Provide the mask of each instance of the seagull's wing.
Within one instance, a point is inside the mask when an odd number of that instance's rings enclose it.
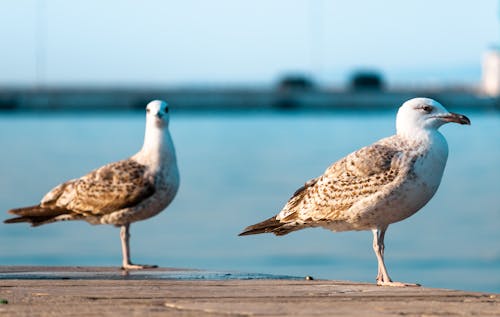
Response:
[[[147,167],[129,159],[109,164],[93,171],[79,179],[71,180],[60,185],[49,192],[41,201],[41,207],[52,209],[62,209],[81,214],[100,215],[107,214],[120,209],[134,206],[155,193],[154,179],[152,176],[148,176]]]
[[[323,221],[331,222],[345,220],[347,210],[357,202],[388,186],[392,186],[398,174],[406,172],[399,169],[404,153],[399,146],[397,147],[387,138],[350,154],[332,165],[319,177],[310,181],[304,186],[296,191],[276,218],[282,223],[288,223],[300,225],[305,225]]]

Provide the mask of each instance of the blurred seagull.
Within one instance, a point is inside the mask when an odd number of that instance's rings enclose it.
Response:
[[[123,258],[122,269],[139,269],[157,267],[153,265],[137,265],[130,263],[129,228],[132,222],[146,219],[156,215],[166,208],[174,198],[179,186],[179,175],[173,143],[168,130],[169,117],[167,102],[156,100],[149,103],[146,108],[146,126],[144,142],[142,149],[130,158],[103,166],[78,179],[73,179],[59,185],[46,194],[38,205],[10,210],[9,212],[18,216],[5,221],[5,223],[27,222],[34,226],[65,220],[84,220],[92,224],[110,224],[121,227],[121,238]]]
[[[320,176],[310,180],[297,190],[278,214],[264,221],[246,228],[240,235],[267,233],[282,235],[308,227],[321,227],[334,231],[373,230],[373,246],[378,262],[377,284],[391,286],[417,286],[419,285],[391,281],[384,263],[384,236],[389,225],[411,216],[424,206],[434,195],[440,183],[448,155],[448,146],[444,137],[437,129],[444,124],[450,122],[469,125],[470,121],[466,116],[449,112],[439,103],[429,98],[416,98],[407,101],[398,110],[396,121],[397,134],[379,141],[350,154],[333,164]]]

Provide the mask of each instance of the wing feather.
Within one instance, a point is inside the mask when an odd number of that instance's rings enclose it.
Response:
[[[352,153],[331,165],[320,177],[314,179],[308,186],[304,186],[296,192],[277,216],[279,221],[306,225],[310,223],[324,221],[328,222],[345,220],[347,210],[357,202],[375,193],[385,186],[391,186],[398,174],[402,172],[399,168],[401,162],[401,158],[404,154],[400,147],[396,146],[390,137]]]
[[[147,177],[147,167],[129,159],[120,161],[106,165],[93,171],[79,179],[71,180],[56,187],[42,199],[41,206],[45,208],[62,208],[80,214],[103,215],[121,209],[134,206],[154,193],[155,189],[153,177]]]

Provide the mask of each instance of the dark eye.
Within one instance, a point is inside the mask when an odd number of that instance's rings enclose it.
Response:
[[[169,112],[169,108],[167,108],[169,107],[165,108],[165,113],[168,113]]]
[[[146,112],[149,113],[150,111],[150,109],[148,108],[146,108]]]
[[[432,112],[433,108],[433,107],[428,105],[424,105],[423,107],[422,105],[422,110],[427,113],[428,113]]]

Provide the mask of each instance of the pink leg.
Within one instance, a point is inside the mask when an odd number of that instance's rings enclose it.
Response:
[[[130,248],[129,243],[130,235],[129,230],[130,224],[126,224],[121,227],[120,234],[122,246],[122,252],[123,256],[122,265],[122,269],[127,270],[136,269],[140,269],[155,268],[158,266],[154,265],[140,265],[132,264],[130,258]]]
[[[388,227],[381,227],[383,228],[372,229],[373,235],[373,248],[377,258],[378,264],[377,285],[382,286],[394,286],[398,287],[415,286],[421,286],[418,284],[405,283],[397,282],[393,282],[390,278],[387,271],[384,261],[384,251],[385,247],[384,242],[385,233]]]

